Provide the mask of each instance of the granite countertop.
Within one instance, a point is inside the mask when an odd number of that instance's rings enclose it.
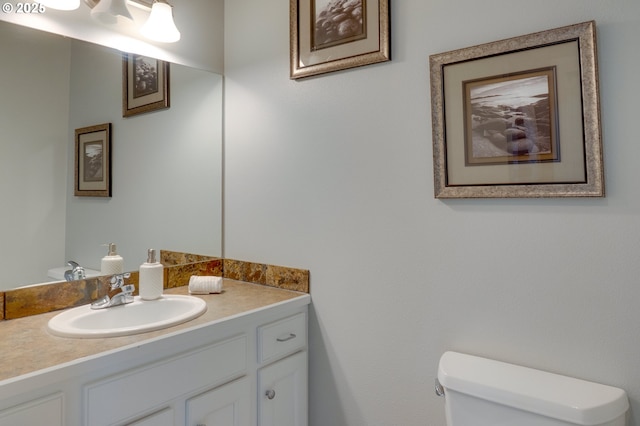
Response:
[[[196,295],[207,302],[207,311],[199,317],[191,321],[162,330],[120,337],[82,339],[58,337],[47,332],[47,321],[62,311],[53,312],[0,322],[0,352],[3,358],[3,365],[12,367],[0,369],[0,382],[43,369],[140,342],[185,329],[230,317],[296,298],[309,297],[308,294],[233,280],[225,278],[223,282],[223,290],[222,294]],[[166,294],[188,294],[188,287],[184,286],[165,290]]]

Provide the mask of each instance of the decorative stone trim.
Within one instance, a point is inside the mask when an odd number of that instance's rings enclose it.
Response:
[[[190,277],[193,275],[208,276],[223,276],[223,260],[218,258],[213,258],[210,260],[198,261],[194,263],[189,263],[165,267],[164,272],[164,288],[173,288],[188,285]]]
[[[307,270],[223,258],[160,250],[160,260],[164,267],[164,289],[187,286],[191,275],[216,276],[305,293],[309,293],[309,271]],[[109,285],[108,277],[98,277],[84,280],[37,285],[0,292],[0,320],[9,320],[79,306],[90,303],[106,293]],[[139,275],[136,270],[124,282],[137,284]]]
[[[20,288],[5,292],[5,312],[4,319],[12,319],[39,314],[61,309],[87,304],[98,297],[97,286],[98,279],[93,279],[70,282],[62,282],[54,284],[47,284]]]
[[[305,270],[280,266],[272,265],[229,259],[224,259],[224,277],[273,287],[302,292],[309,293],[309,271]]]
[[[195,254],[186,253],[169,251],[165,250],[160,250],[160,261],[165,267],[172,266],[177,266],[185,264],[189,264],[199,262],[203,262],[215,259],[220,261],[221,259],[210,256],[199,255]]]

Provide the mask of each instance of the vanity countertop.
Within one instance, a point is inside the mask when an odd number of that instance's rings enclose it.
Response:
[[[82,339],[57,337],[47,332],[47,322],[61,311],[53,312],[0,322],[0,350],[5,368],[0,369],[0,385],[5,381],[23,375],[115,349],[138,343],[182,330],[233,317],[272,305],[297,299],[304,300],[308,303],[311,297],[307,294],[224,278],[222,294],[196,295],[207,302],[207,311],[199,317],[191,321],[162,330],[120,337]],[[188,286],[164,290],[168,294],[188,294]]]

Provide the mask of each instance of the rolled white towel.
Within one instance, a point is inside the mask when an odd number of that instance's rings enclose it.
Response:
[[[188,289],[190,294],[201,294],[222,293],[222,277],[214,276],[191,276],[189,282],[189,287]]]

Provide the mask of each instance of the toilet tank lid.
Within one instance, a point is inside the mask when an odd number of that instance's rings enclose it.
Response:
[[[626,392],[622,389],[534,369],[455,352],[445,352],[440,359],[438,374],[438,380],[445,389],[452,390],[482,399],[580,425],[598,425],[615,419],[626,412],[629,406]]]

